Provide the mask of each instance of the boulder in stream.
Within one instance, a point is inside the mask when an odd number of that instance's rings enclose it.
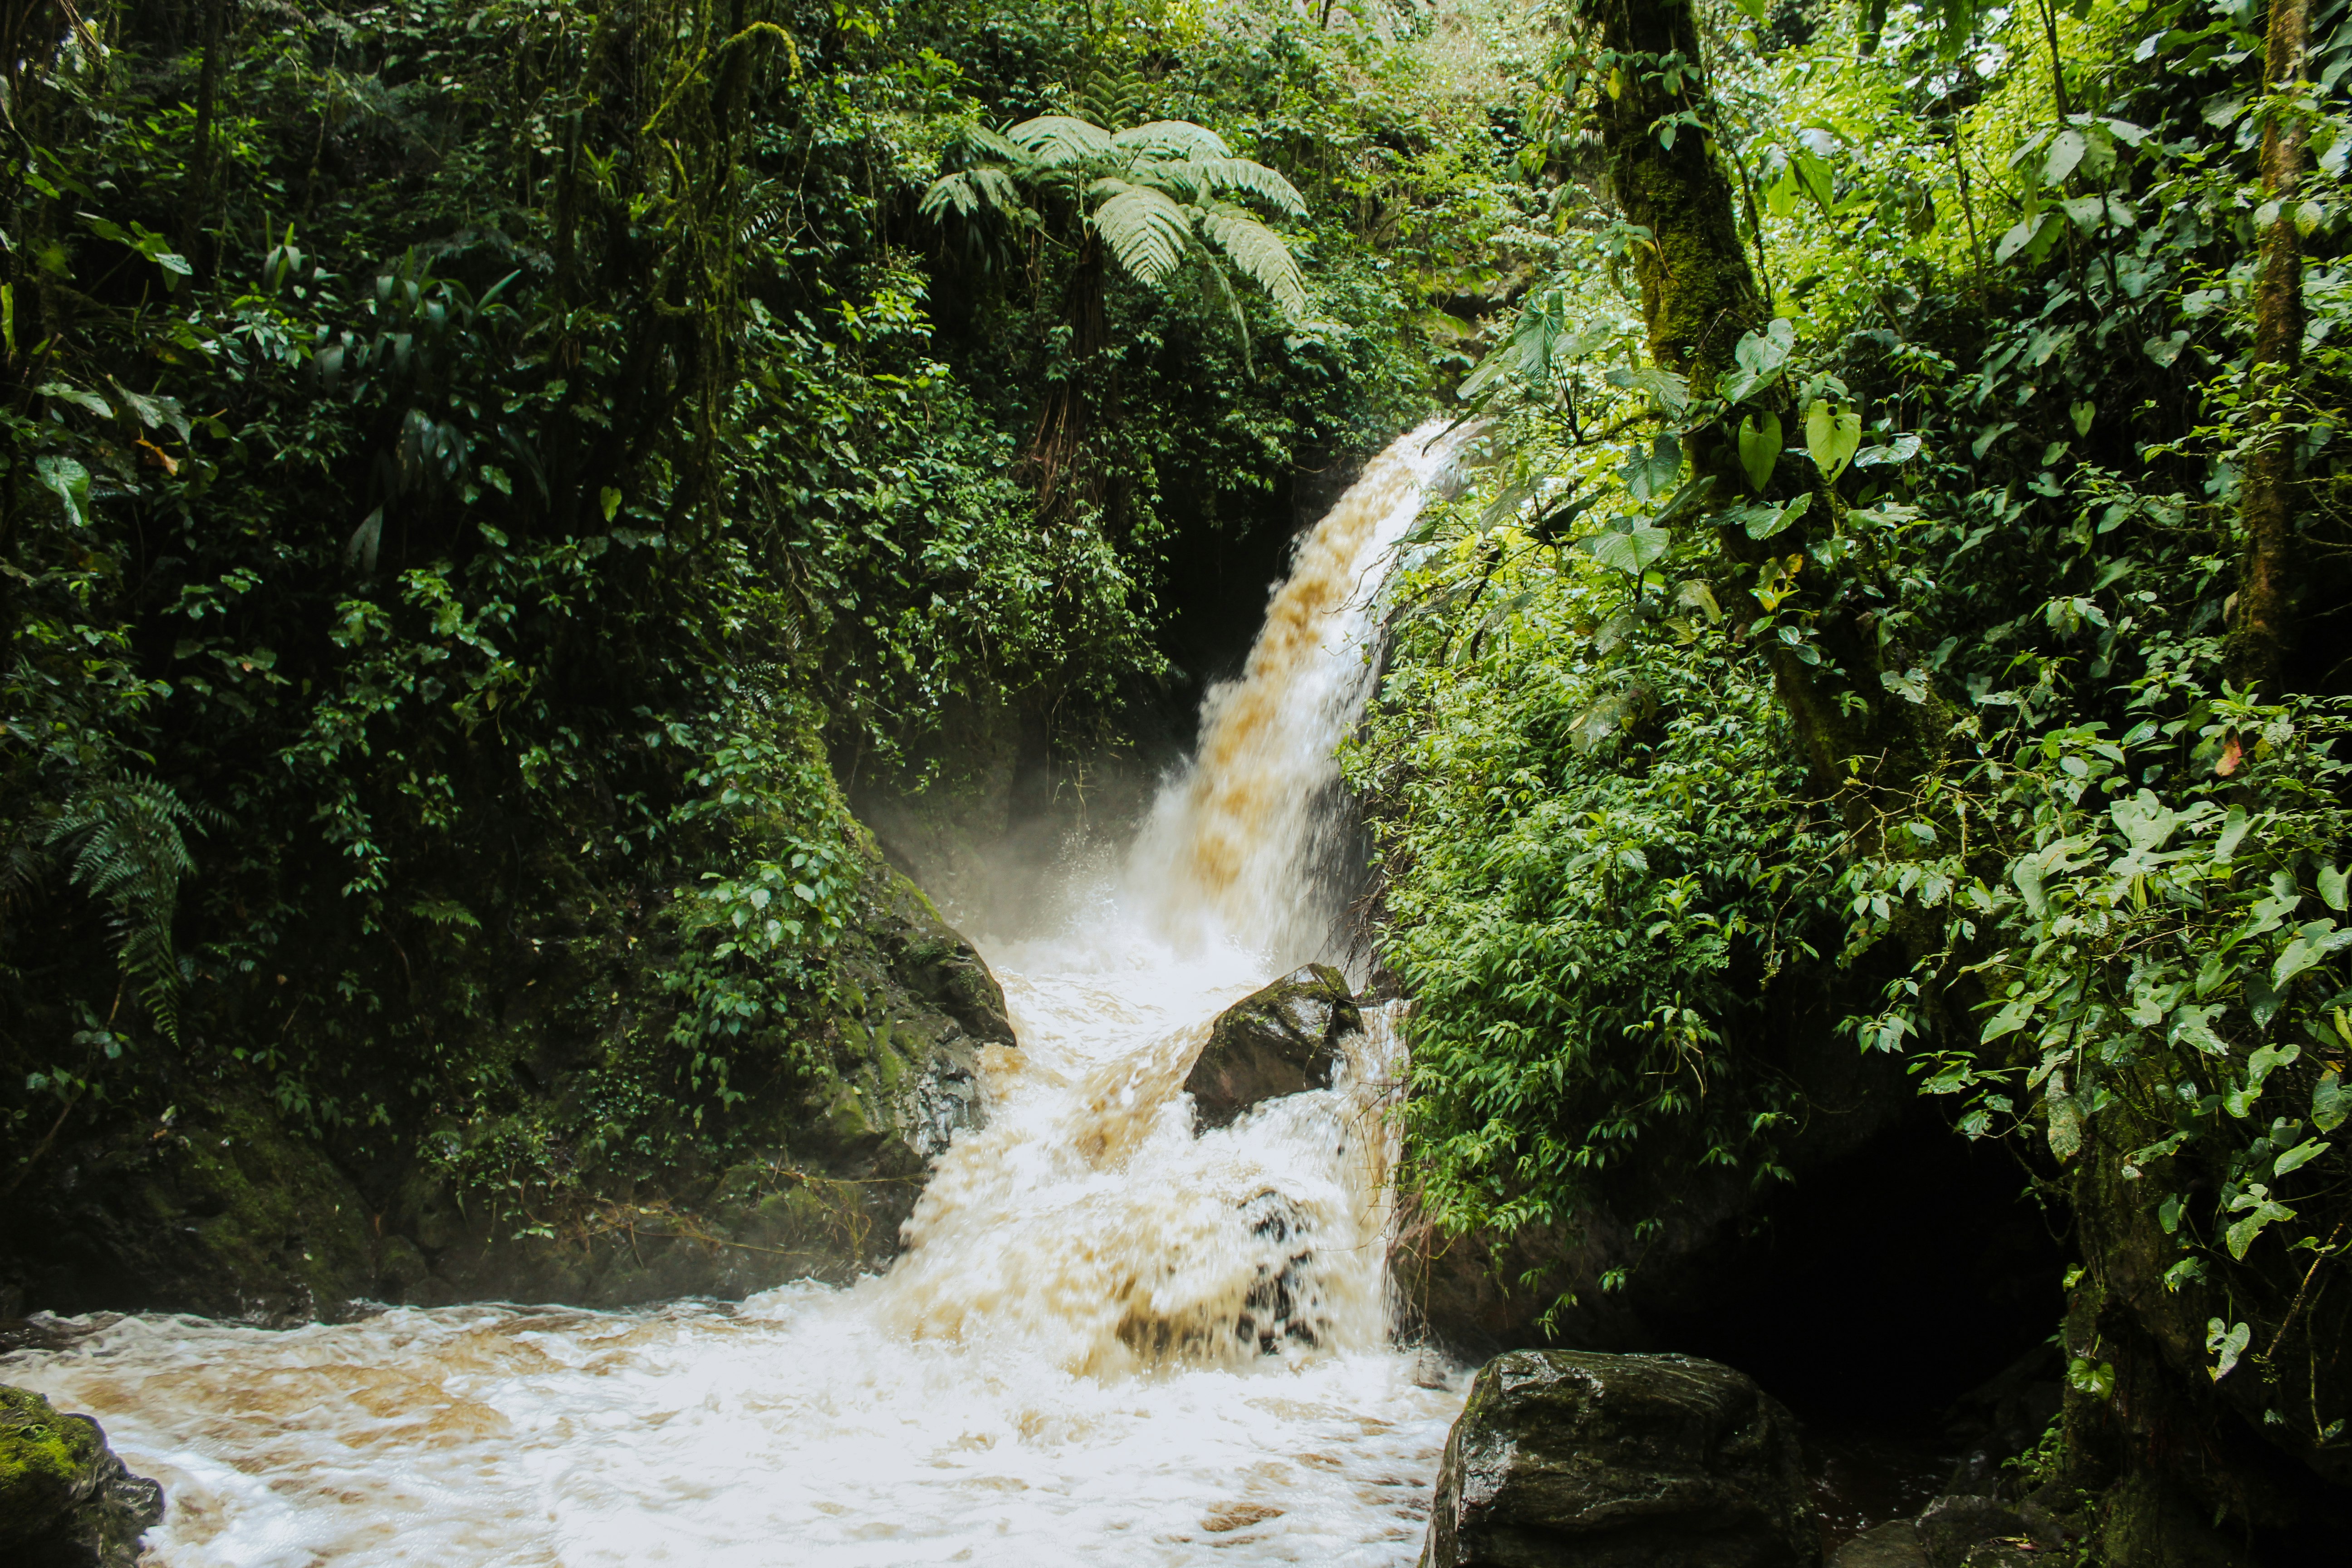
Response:
[[[131,1568],[139,1559],[141,1535],[163,1517],[163,1489],[156,1482],[130,1474],[108,1446],[99,1423],[87,1415],[60,1413],[38,1394],[0,1384],[0,1559],[21,1568]]]
[[[1198,1126],[1203,1130],[1224,1126],[1261,1101],[1329,1085],[1342,1055],[1341,1039],[1362,1029],[1361,1016],[1343,974],[1333,966],[1308,964],[1257,991],[1219,1015],[1183,1086],[1193,1098]]]
[[[1716,1363],[1685,1356],[1544,1351],[1507,1352],[1482,1367],[1445,1447],[1421,1568],[1810,1568],[1821,1560],[1793,1417],[1743,1373]]]

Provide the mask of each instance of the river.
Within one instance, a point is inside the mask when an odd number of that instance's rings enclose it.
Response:
[[[1392,445],[1303,541],[1240,679],[1210,694],[1196,758],[1168,784],[1125,861],[1069,889],[1062,931],[984,949],[1005,990],[1019,1045],[985,1064],[990,1123],[943,1154],[889,1270],[845,1288],[796,1284],[731,1303],[695,1300],[625,1312],[499,1305],[403,1309],[283,1331],[163,1315],[64,1321],[71,1344],[0,1360],[0,1377],[100,1416],[130,1467],[163,1482],[171,1507],[145,1561],[174,1568],[632,1563],[884,1568],[915,1564],[1412,1563],[1439,1457],[1467,1375],[1432,1352],[1394,1343],[1387,1253],[1397,1056],[1391,1011],[1372,1008],[1339,1081],[1196,1136],[1181,1080],[1216,1012],[1329,944],[1339,907],[1324,878],[1337,828],[1333,748],[1359,712],[1370,678],[1364,650],[1385,562],[1450,458],[1434,424]]]

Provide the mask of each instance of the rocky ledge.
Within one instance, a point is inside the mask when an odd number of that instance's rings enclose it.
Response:
[[[162,1521],[164,1510],[162,1489],[156,1482],[130,1474],[108,1446],[100,1424],[84,1415],[59,1413],[40,1394],[0,1384],[0,1558],[16,1568],[131,1568],[140,1556],[142,1533]]]

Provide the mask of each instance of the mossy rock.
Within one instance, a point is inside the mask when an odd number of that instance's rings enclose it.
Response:
[[[1362,1029],[1361,1016],[1342,973],[1328,964],[1308,964],[1260,989],[1220,1014],[1185,1080],[1200,1127],[1223,1127],[1259,1102],[1329,1085],[1343,1057],[1342,1039]]]
[[[163,1491],[156,1482],[131,1475],[107,1446],[102,1429],[89,1416],[58,1412],[42,1394],[0,1384],[0,1556],[21,1568],[131,1568],[139,1557],[141,1535],[163,1517]]]
[[[28,1306],[66,1312],[97,1310],[183,1310],[269,1324],[308,1321],[373,1292],[377,1275],[369,1211],[356,1186],[319,1145],[287,1131],[268,1099],[238,1085],[184,1085],[180,1113],[170,1125],[117,1128],[59,1147],[34,1169],[0,1228],[0,1247],[22,1284]]]
[[[1480,1370],[1444,1450],[1421,1568],[1816,1568],[1821,1555],[1793,1417],[1741,1373],[1716,1363],[1677,1355],[1617,1355],[1569,1352],[1515,1352],[1495,1358]]]

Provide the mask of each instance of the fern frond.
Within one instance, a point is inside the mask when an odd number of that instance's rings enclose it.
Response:
[[[1193,242],[1192,212],[1160,190],[1117,179],[1101,179],[1088,186],[1088,196],[1101,199],[1090,220],[1122,268],[1148,284],[1160,285],[1177,269]]]
[[[959,216],[969,216],[980,206],[982,199],[968,171],[942,176],[929,187],[919,205],[919,215],[936,218],[942,211],[952,209]]]
[[[186,977],[173,949],[172,930],[181,879],[194,868],[181,829],[203,830],[203,821],[218,814],[192,809],[162,780],[126,775],[90,787],[71,800],[51,825],[46,841],[51,847],[79,839],[69,873],[71,882],[110,905],[110,920],[118,937],[118,965],[126,979],[136,984],[153,1020],[167,1037],[177,1041],[178,995]]]
[[[1181,159],[1220,160],[1232,158],[1231,147],[1213,131],[1192,122],[1181,121],[1159,121],[1140,124],[1120,132],[1111,138],[1113,145],[1121,151]]]
[[[1013,126],[1005,134],[1034,161],[1051,169],[1103,158],[1112,151],[1112,140],[1108,132],[1087,121],[1062,114],[1037,117]]]
[[[1018,164],[1028,161],[1027,152],[1002,132],[985,126],[976,125],[965,132],[963,140],[966,150],[1006,163]]]
[[[1009,170],[991,163],[968,171],[968,177],[982,202],[1006,213],[1016,215],[1026,209],[1018,186]]]
[[[1146,86],[1140,75],[1130,66],[1108,69],[1099,66],[1090,69],[1073,102],[1068,105],[1075,112],[1098,125],[1106,126],[1125,122],[1139,109]]]
[[[1302,272],[1284,238],[1248,211],[1220,202],[1200,210],[1202,231],[1230,258],[1235,267],[1266,290],[1283,310],[1295,320],[1304,315],[1307,304]]]
[[[1303,217],[1307,211],[1303,196],[1289,181],[1276,171],[1249,159],[1228,157],[1196,157],[1166,163],[1138,171],[1138,177],[1148,177],[1155,183],[1198,192],[1240,192],[1265,202],[1285,216]]]

